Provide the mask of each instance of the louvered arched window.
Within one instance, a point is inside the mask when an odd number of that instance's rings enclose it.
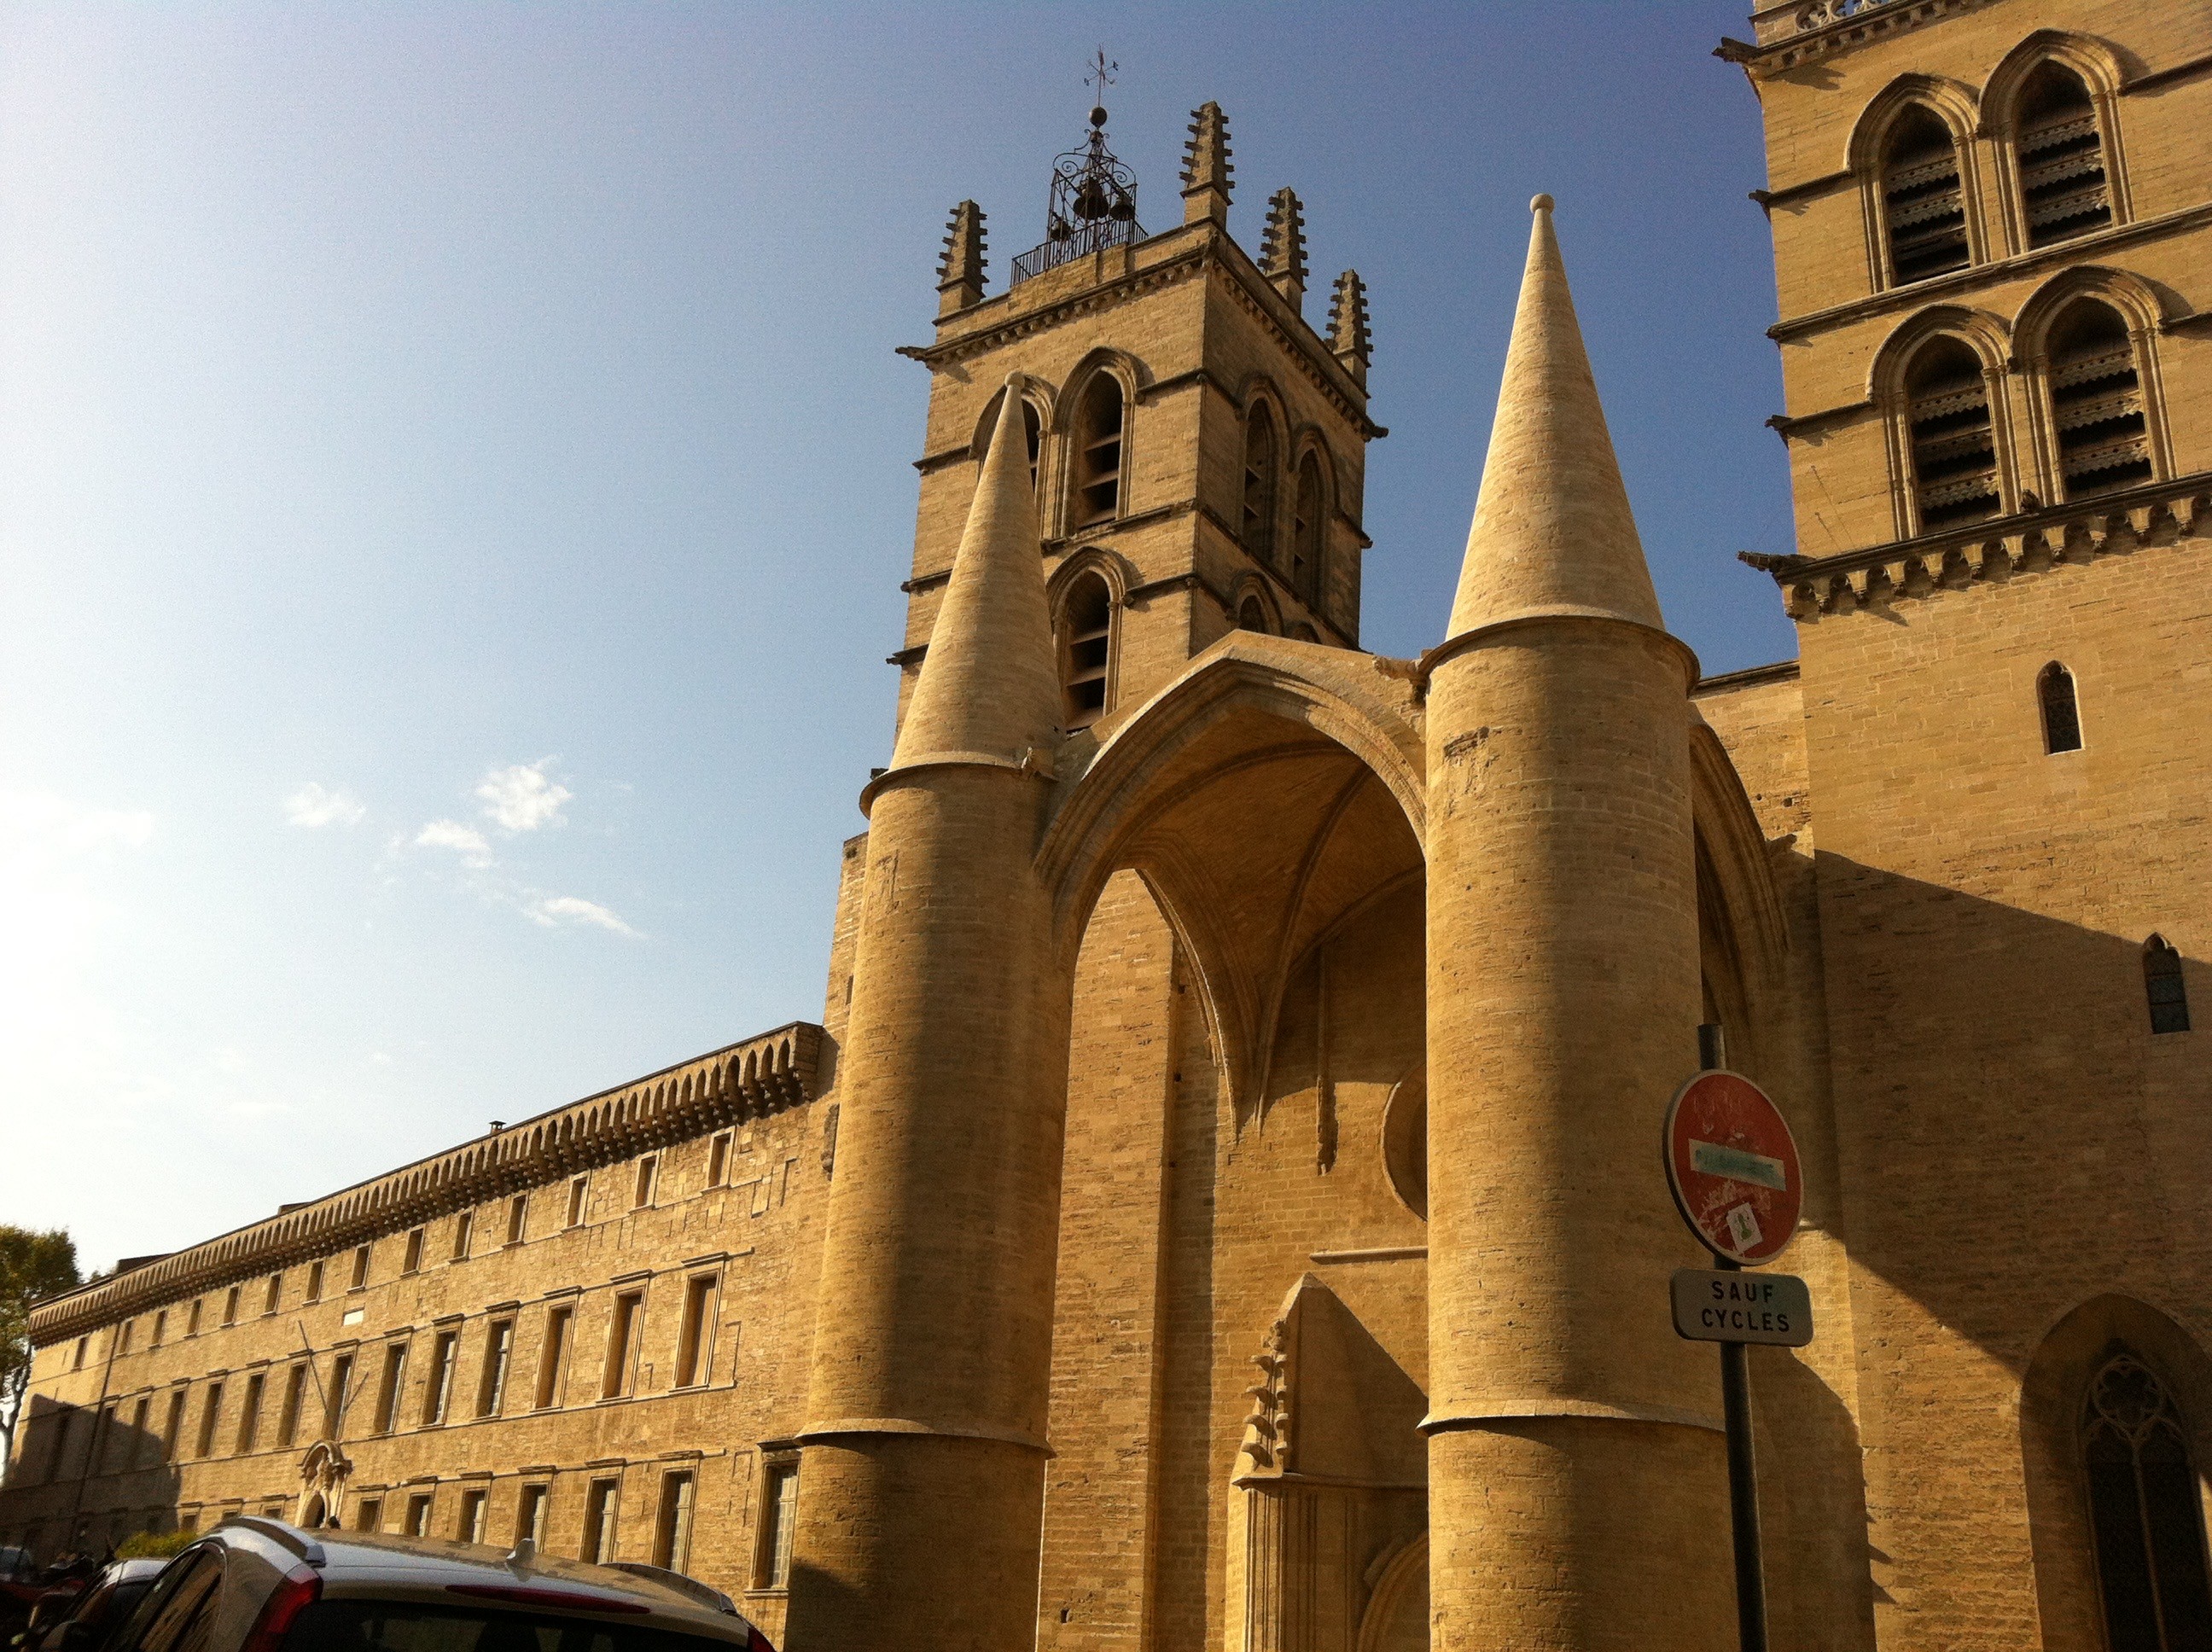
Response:
[[[1065,726],[1070,730],[1090,726],[1104,713],[1108,694],[1113,605],[1111,593],[1104,580],[1097,572],[1085,572],[1072,581],[1061,607],[1062,671]]]
[[[1316,454],[1310,449],[1301,459],[1297,471],[1289,575],[1292,586],[1310,604],[1315,602],[1321,586],[1324,556],[1326,501],[1320,464]]]
[[[2148,1011],[2153,1034],[2186,1032],[2191,1029],[2183,963],[2180,953],[2160,936],[2154,933],[2144,944],[2142,965]]]
[[[1959,152],[1950,129],[1930,109],[1914,104],[1893,123],[1882,144],[1881,197],[1892,284],[1902,285],[1965,266],[1970,258]]]
[[[1121,385],[1110,373],[1096,374],[1083,396],[1076,423],[1075,479],[1072,527],[1079,528],[1113,519],[1120,512],[1124,453],[1125,407]]]
[[[1275,421],[1266,402],[1255,402],[1247,421],[1243,477],[1243,495],[1241,531],[1245,550],[1255,560],[1273,565],[1276,556],[1274,536],[1279,458]]]
[[[2090,91],[2078,75],[2057,63],[2045,63],[2033,73],[2021,88],[2014,114],[2015,150],[2022,207],[2030,247],[2041,246],[2109,226],[2114,221],[2102,134]]]
[[[2109,1358],[2090,1383],[2081,1423],[2095,1556],[2109,1652],[2194,1652],[2212,1644],[2212,1588],[2208,1588],[2204,1526],[2196,1473],[2181,1418],[2163,1382],[2141,1360],[2122,1349]]]
[[[2073,499],[2133,486],[2153,479],[2142,388],[2134,343],[2121,315],[2110,305],[2086,298],[2068,307],[2050,331],[2049,381],[2060,470],[2067,498]]]
[[[1913,360],[1905,378],[1914,495],[1922,532],[1993,516],[2001,508],[1994,434],[1987,387],[1980,360],[1972,349],[1956,337],[1944,337],[1929,341]]]
[[[2037,679],[2038,696],[2047,755],[2080,750],[2082,744],[2075,684],[2071,673],[2060,663],[2054,660],[2043,668]]]

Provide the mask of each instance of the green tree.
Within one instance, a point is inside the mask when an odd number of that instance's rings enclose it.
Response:
[[[37,1232],[0,1223],[0,1472],[13,1458],[16,1428],[30,1375],[32,1349],[27,1331],[30,1309],[37,1302],[81,1284],[74,1242],[64,1230]]]

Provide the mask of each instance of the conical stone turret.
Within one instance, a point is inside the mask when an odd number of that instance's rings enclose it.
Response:
[[[1662,623],[1583,341],[1553,226],[1552,197],[1540,194],[1532,203],[1533,223],[1524,274],[1480,495],[1449,625],[1450,635],[1521,614],[1566,608],[1609,612],[1655,628]]]
[[[1714,1367],[1672,1335],[1666,1308],[1670,1270],[1699,1260],[1674,1215],[1655,1149],[1668,1096],[1695,1065],[1700,986],[1687,696],[1696,664],[1663,629],[1567,291],[1547,197],[1540,197],[1479,504],[1447,639],[1428,655],[1427,956],[1431,1646],[1443,1652],[1535,1646],[1574,1652],[1704,1652],[1729,1643],[1725,1481]]]
[[[1030,1645],[1035,1632],[1072,977],[1051,945],[1050,902],[1032,860],[1049,805],[1057,689],[1018,380],[1011,380],[890,766],[862,794],[870,818],[848,1022],[837,1066],[838,1146],[822,1246],[786,1644],[852,1652],[949,1652]]]
[[[1041,542],[1022,414],[1021,379],[1010,377],[964,531],[930,636],[928,647],[896,744],[892,768],[969,754],[1024,761],[1031,750],[1048,750],[1058,738],[1059,700]]]

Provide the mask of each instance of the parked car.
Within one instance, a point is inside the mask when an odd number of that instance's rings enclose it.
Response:
[[[110,1563],[70,1604],[67,1614],[44,1629],[35,1643],[38,1652],[100,1652],[149,1592],[167,1564],[160,1558],[136,1558]]]
[[[635,1572],[540,1556],[526,1542],[506,1554],[493,1547],[378,1533],[309,1532],[271,1518],[234,1517],[175,1557],[111,1644],[113,1652],[714,1652],[732,1646],[774,1652],[766,1639],[733,1609]]]

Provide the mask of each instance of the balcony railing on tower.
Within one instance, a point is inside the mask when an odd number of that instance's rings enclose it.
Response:
[[[1144,240],[1145,232],[1136,218],[1135,178],[1105,146],[1106,109],[1097,106],[1090,112],[1091,129],[1083,148],[1058,155],[1054,163],[1046,240],[1013,260],[1010,284],[1015,285],[1081,256]]]

